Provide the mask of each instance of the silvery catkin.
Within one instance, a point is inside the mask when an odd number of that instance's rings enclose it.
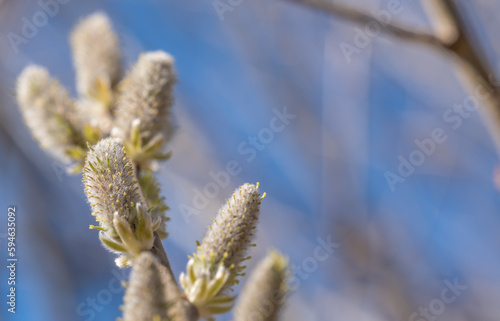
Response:
[[[237,305],[235,309],[235,321],[250,321],[254,320],[267,321],[276,321],[286,298],[288,291],[288,279],[289,275],[288,266],[288,260],[280,253],[276,251],[271,251],[259,264],[252,273],[248,279],[245,286],[242,291]]]
[[[117,103],[115,125],[113,135],[121,137],[130,156],[140,169],[154,169],[158,160],[167,160],[171,156],[164,148],[172,135],[173,129],[170,117],[170,113],[173,102],[173,87],[177,78],[173,69],[174,59],[168,54],[161,51],[143,53],[136,64],[129,73],[120,87],[120,93]]]
[[[136,176],[135,169],[132,163],[125,153],[125,149],[119,138],[107,138],[90,148],[85,163],[83,178],[86,193],[94,215],[99,223],[100,227],[89,226],[100,230],[100,238],[103,244],[112,251],[123,254],[115,261],[119,267],[131,266],[134,258],[144,251],[148,251],[152,248],[154,240],[154,233],[163,221],[158,217],[152,215],[145,200]]]
[[[231,309],[235,298],[226,292],[237,281],[236,277],[243,274],[245,267],[242,263],[247,259],[247,250],[252,244],[257,221],[260,213],[261,200],[265,195],[261,195],[258,190],[259,184],[254,185],[246,183],[238,188],[224,206],[219,210],[219,214],[214,220],[197,251],[188,261],[186,273],[182,273],[180,277],[181,284],[188,298],[197,308],[201,317],[210,317],[215,314],[224,313]]]
[[[71,35],[71,41],[74,63],[76,71],[76,84],[79,94],[86,97],[95,98],[99,91],[101,86],[112,88],[120,81],[122,69],[121,64],[121,56],[118,37],[114,32],[108,17],[104,14],[99,12],[91,15],[82,20],[74,29]]]
[[[55,79],[50,77],[49,72],[45,68],[35,65],[30,65],[24,69],[18,78],[16,96],[24,121],[34,137],[39,143],[41,147],[63,162],[68,162],[74,158],[78,158],[81,155],[74,155],[77,150],[80,150],[84,142],[78,126],[80,125],[74,105],[68,93],[62,85]]]

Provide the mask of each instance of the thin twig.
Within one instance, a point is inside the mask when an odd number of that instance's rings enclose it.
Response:
[[[472,28],[464,16],[458,3],[456,0],[441,0],[443,8],[453,20],[457,30],[457,39],[452,43],[445,45],[446,49],[456,55],[455,63],[458,71],[460,72],[465,85],[473,95],[477,95],[477,90],[482,87],[488,94],[483,97],[475,97],[484,101],[484,108],[481,108],[481,114],[499,154],[500,154],[500,98],[499,83],[483,48]]]
[[[479,88],[489,93],[478,98],[484,102],[484,106],[481,110],[482,117],[497,149],[497,152],[500,156],[500,92],[499,87],[500,83],[496,78],[482,47],[461,12],[457,0],[440,0],[439,7],[440,12],[436,12],[435,17],[446,17],[447,27],[454,28],[453,32],[446,32],[444,37],[412,30],[392,22],[388,23],[358,9],[332,0],[287,0],[289,1],[310,6],[348,20],[363,24],[375,22],[381,25],[384,32],[403,40],[427,46],[434,49],[452,59],[465,85],[473,92]]]
[[[176,287],[175,291],[179,293],[179,303],[177,313],[177,320],[188,321],[193,321],[198,320],[199,315],[198,311],[194,305],[190,302],[187,299],[184,295],[181,295],[181,290],[177,282],[177,280],[171,268],[169,260],[160,238],[156,232],[154,232],[154,243],[151,252],[159,261],[162,265],[166,267],[168,272],[170,276],[170,281],[169,285]]]
[[[436,46],[440,46],[445,45],[443,41],[434,35],[429,33],[421,32],[413,30],[393,22],[385,22],[375,17],[356,8],[337,2],[325,0],[288,0],[288,1],[306,5],[325,11],[342,18],[362,24],[368,24],[372,22],[375,22],[381,25],[384,32],[405,40],[415,41],[424,44]]]
[[[171,275],[177,286],[178,287],[175,276],[171,268],[169,260],[166,252],[162,244],[161,239],[156,231],[154,233],[154,241],[152,249],[150,250],[153,254],[159,260],[161,264],[165,266]],[[140,165],[134,164],[135,165],[136,176],[140,178],[141,172]],[[149,203],[148,206],[149,208]]]
[[[422,6],[423,6],[433,28],[433,30],[437,37],[445,44],[450,44],[456,41],[458,37],[458,29],[455,20],[449,11],[446,4],[444,4],[442,0],[427,0],[422,2]]]
[[[175,281],[176,279],[171,268],[168,257],[165,251],[160,238],[156,232],[154,232],[154,241],[152,249],[150,250],[153,254],[156,258],[157,257],[161,264],[164,265],[172,276]]]

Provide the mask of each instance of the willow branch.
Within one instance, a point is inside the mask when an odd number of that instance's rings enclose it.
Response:
[[[341,18],[362,24],[367,24],[375,22],[381,25],[383,32],[402,40],[426,46],[435,50],[451,59],[455,66],[460,78],[474,96],[480,91],[488,93],[477,97],[483,104],[481,114],[496,147],[498,155],[500,155],[500,92],[499,87],[500,83],[497,79],[482,47],[468,22],[462,13],[456,0],[428,0],[433,2],[426,7],[431,10],[431,16],[434,20],[432,25],[436,26],[437,35],[413,30],[393,22],[388,23],[358,9],[341,3],[325,0],[288,0],[288,1],[310,6],[332,14]]]
[[[462,74],[465,85],[471,90],[477,91],[481,87],[489,93],[483,100],[484,103],[481,109],[481,114],[499,153],[500,153],[500,98],[499,83],[493,71],[493,69],[480,42],[464,16],[456,0],[442,0],[443,5],[455,22],[458,36],[456,41],[446,46],[446,49],[453,53],[457,56],[456,63],[458,71]]]
[[[161,239],[157,232],[155,230],[154,235],[154,241],[153,246],[150,251],[151,251],[154,256],[158,259],[160,263],[166,267],[170,275],[171,275],[177,286],[178,287],[175,276],[171,268],[169,260],[166,252],[162,244]],[[137,177],[140,177],[141,169],[139,165],[134,163]]]
[[[403,40],[417,42],[423,44],[435,46],[441,46],[445,43],[443,39],[440,39],[436,36],[432,34],[413,30],[393,22],[386,22],[381,20],[376,17],[364,12],[357,8],[337,2],[325,0],[288,0],[288,1],[310,6],[314,8],[319,9],[339,17],[345,19],[362,24],[368,24],[372,22],[375,22],[383,26],[383,31]]]
[[[165,266],[175,281],[176,279],[171,268],[169,260],[160,238],[156,232],[154,232],[154,241],[152,249],[150,250],[155,257],[159,260],[161,264]]]

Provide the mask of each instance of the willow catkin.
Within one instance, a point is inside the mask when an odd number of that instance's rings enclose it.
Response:
[[[120,139],[116,138],[108,138],[102,140],[97,144],[88,152],[84,168],[83,181],[88,199],[92,209],[92,213],[101,224],[105,226],[113,221],[114,212],[118,212],[119,216],[132,223],[134,216],[134,205],[140,202],[144,204],[144,201],[136,175],[134,167],[126,155],[123,145]]]
[[[175,284],[172,284],[170,275],[164,266],[162,266],[154,256],[149,252],[144,252],[137,258],[132,270],[126,291],[124,299],[123,321],[139,321],[166,320],[171,316],[170,309],[179,298],[180,294]]]
[[[80,123],[76,113],[74,104],[65,88],[55,79],[50,77],[49,72],[45,68],[35,65],[30,65],[24,69],[18,78],[17,83],[16,98],[25,123],[30,130],[33,136],[39,143],[41,147],[63,162],[69,162],[72,158],[72,151],[79,148],[83,145],[83,139],[79,130]]]
[[[259,184],[254,185],[246,183],[238,188],[224,206],[219,210],[219,214],[214,220],[197,251],[188,262],[186,272],[181,274],[180,281],[187,297],[197,308],[201,317],[210,317],[214,314],[224,313],[231,310],[235,296],[228,295],[227,291],[233,284],[238,282],[237,278],[246,267],[242,264],[247,258],[247,248],[253,244],[254,232],[260,212],[261,199],[265,196],[260,194],[258,190]]]
[[[101,141],[90,149],[85,162],[83,178],[86,193],[94,215],[99,223],[98,227],[92,225],[89,227],[101,230],[99,237],[105,247],[122,255],[115,261],[120,268],[132,265],[134,260],[140,253],[151,249],[155,238],[154,233],[164,221],[159,216],[153,216],[147,205],[135,173],[135,169],[132,163],[125,153],[125,149],[119,138],[108,138]]]
[[[106,136],[110,133],[113,123],[113,113],[116,85],[120,81],[122,72],[119,40],[112,27],[107,15],[97,12],[83,19],[73,30],[70,41],[72,49],[74,65],[76,70],[76,85],[79,95],[78,106],[82,113],[87,116],[87,121],[100,130],[101,135]]]
[[[222,263],[227,268],[232,268],[235,272],[247,256],[247,248],[251,246],[260,212],[261,195],[258,191],[259,184],[254,185],[246,183],[238,188],[224,206],[220,209],[218,214],[210,228],[207,232],[197,253],[197,257],[213,258],[215,265]]]
[[[129,73],[124,81],[117,104],[116,117],[116,126],[124,139],[125,141],[130,135],[134,121],[139,121],[141,138],[146,144],[160,133],[164,142],[169,140],[172,130],[172,126],[170,122],[170,113],[173,102],[173,87],[176,81],[176,75],[173,68],[174,62],[173,57],[162,51],[155,51],[141,54],[138,61]]]
[[[101,85],[111,88],[119,82],[121,77],[121,56],[118,37],[114,32],[108,17],[103,13],[99,12],[88,16],[81,21],[73,30],[70,41],[72,46],[73,58],[76,71],[76,78],[77,89],[81,96],[94,97],[98,94]]]
[[[132,269],[124,299],[123,316],[122,321],[151,321],[160,320],[193,321],[198,320],[198,314],[195,307],[191,304],[182,296],[174,278],[152,253],[148,252],[142,252],[137,259]]]
[[[276,251],[271,251],[264,260],[260,262],[248,279],[239,299],[238,303],[235,309],[235,321],[276,321],[286,298],[288,291],[288,259]]]

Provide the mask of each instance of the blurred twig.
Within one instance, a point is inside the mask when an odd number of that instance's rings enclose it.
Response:
[[[480,89],[488,93],[479,97],[484,103],[484,107],[481,111],[483,118],[495,144],[498,153],[500,154],[500,91],[498,87],[499,83],[480,43],[456,0],[429,0],[428,7],[434,20],[432,25],[441,27],[436,29],[436,35],[410,29],[404,26],[391,22],[385,22],[357,8],[334,1],[328,0],[287,0],[310,6],[324,11],[345,19],[364,24],[375,22],[381,25],[384,32],[400,39],[428,46],[446,55],[455,65],[460,78],[473,94],[477,95],[476,91]]]
[[[454,20],[457,30],[457,40],[446,46],[446,49],[457,57],[456,62],[457,69],[464,77],[465,85],[469,86],[471,91],[483,87],[490,94],[485,97],[484,106],[481,113],[499,153],[500,153],[500,98],[499,83],[489,60],[488,60],[484,49],[461,10],[456,0],[442,0],[442,5],[449,15]]]
[[[357,8],[337,2],[326,0],[287,0],[289,1],[307,5],[328,12],[341,18],[347,19],[362,24],[366,24],[372,22],[376,22],[383,26],[384,32],[405,40],[415,41],[421,43],[436,46],[441,46],[446,43],[446,39],[440,39],[435,35],[410,29],[402,25],[392,22],[387,23]]]

